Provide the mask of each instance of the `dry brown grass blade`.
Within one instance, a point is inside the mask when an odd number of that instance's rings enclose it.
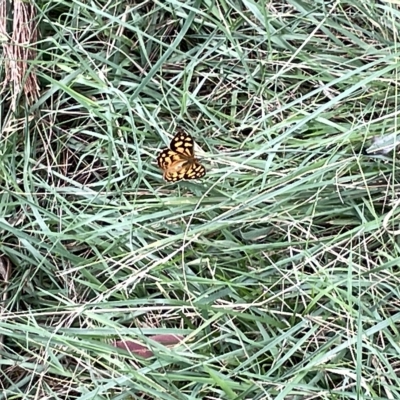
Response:
[[[36,55],[37,30],[35,17],[36,13],[35,7],[30,3],[26,1],[16,0],[10,3],[6,0],[0,0],[0,34],[3,40],[3,51],[5,66],[5,75],[2,87],[3,92],[10,84],[11,88],[11,109],[15,112],[17,105],[17,101],[21,94],[24,93],[27,103],[31,104],[38,98],[39,92],[39,87],[35,71],[32,65],[29,65],[29,61],[35,59]],[[13,7],[13,12],[9,15],[13,15],[13,24],[11,38],[8,33],[7,26],[7,19],[9,7]]]
[[[133,341],[127,340],[122,340],[114,342],[114,346],[131,352],[145,358],[149,358],[154,355],[153,351],[147,346]],[[155,335],[149,338],[157,342],[166,346],[170,347],[176,344],[178,344],[183,340],[183,336],[179,335],[165,334]]]
[[[10,279],[11,273],[11,263],[8,257],[4,256],[0,256],[0,289],[1,297],[0,302],[1,300],[0,309],[0,320],[5,311],[5,304],[7,299],[8,293],[7,291]],[[3,335],[0,335],[0,351],[3,347]]]

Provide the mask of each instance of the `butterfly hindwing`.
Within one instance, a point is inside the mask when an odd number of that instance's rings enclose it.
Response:
[[[197,162],[192,163],[186,169],[185,166],[178,168],[180,169],[173,168],[165,170],[164,174],[164,178],[166,181],[175,182],[183,179],[187,180],[194,179],[198,179],[204,176],[206,172],[204,166]]]
[[[195,162],[186,170],[184,179],[198,179],[204,176],[206,172],[204,166],[197,162]]]
[[[178,172],[174,171],[170,171],[166,170],[163,176],[166,181],[171,182],[175,182],[182,179]]]

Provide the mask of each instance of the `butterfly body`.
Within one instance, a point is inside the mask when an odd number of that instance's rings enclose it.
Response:
[[[162,150],[157,159],[158,166],[164,171],[163,176],[166,181],[173,182],[185,179],[197,179],[203,177],[206,172],[204,166],[195,158],[194,149],[194,142],[192,137],[186,132],[178,132],[171,141],[170,148]]]

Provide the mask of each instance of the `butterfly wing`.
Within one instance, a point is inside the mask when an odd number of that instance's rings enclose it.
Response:
[[[196,161],[194,161],[185,171],[184,178],[182,179],[198,179],[203,177],[206,173],[205,167],[203,165]]]
[[[187,133],[183,131],[180,131],[175,135],[170,144],[170,149],[175,152],[181,154],[186,158],[194,158],[194,141],[192,137]]]
[[[193,162],[195,163],[186,164],[181,167],[177,168],[173,167],[164,171],[164,176],[163,174],[165,180],[171,182],[175,182],[181,180],[199,179],[199,178],[203,177],[206,173],[204,166],[197,162]]]
[[[158,154],[157,161],[158,165],[161,169],[166,170],[170,168],[172,164],[176,162],[181,160],[181,156],[177,153],[176,152],[169,149],[163,149],[159,155]]]

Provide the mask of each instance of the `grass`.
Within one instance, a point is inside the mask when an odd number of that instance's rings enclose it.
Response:
[[[399,251],[397,153],[367,152],[373,140],[397,132],[399,7],[393,2],[224,0],[93,2],[44,0],[35,3],[39,33],[36,58],[29,63],[35,70],[41,91],[36,101],[28,104],[21,95],[16,113],[10,112],[10,89],[3,90],[1,102],[0,224],[2,260],[10,262],[10,275],[2,282],[4,304],[0,314],[0,399],[158,399],[162,400],[227,399],[400,399],[399,360]],[[201,180],[167,184],[156,164],[156,153],[167,145],[178,127],[194,136],[208,174]],[[149,359],[115,347],[115,340],[143,343],[154,353]],[[152,339],[156,335],[180,335],[179,343],[171,348]]]

